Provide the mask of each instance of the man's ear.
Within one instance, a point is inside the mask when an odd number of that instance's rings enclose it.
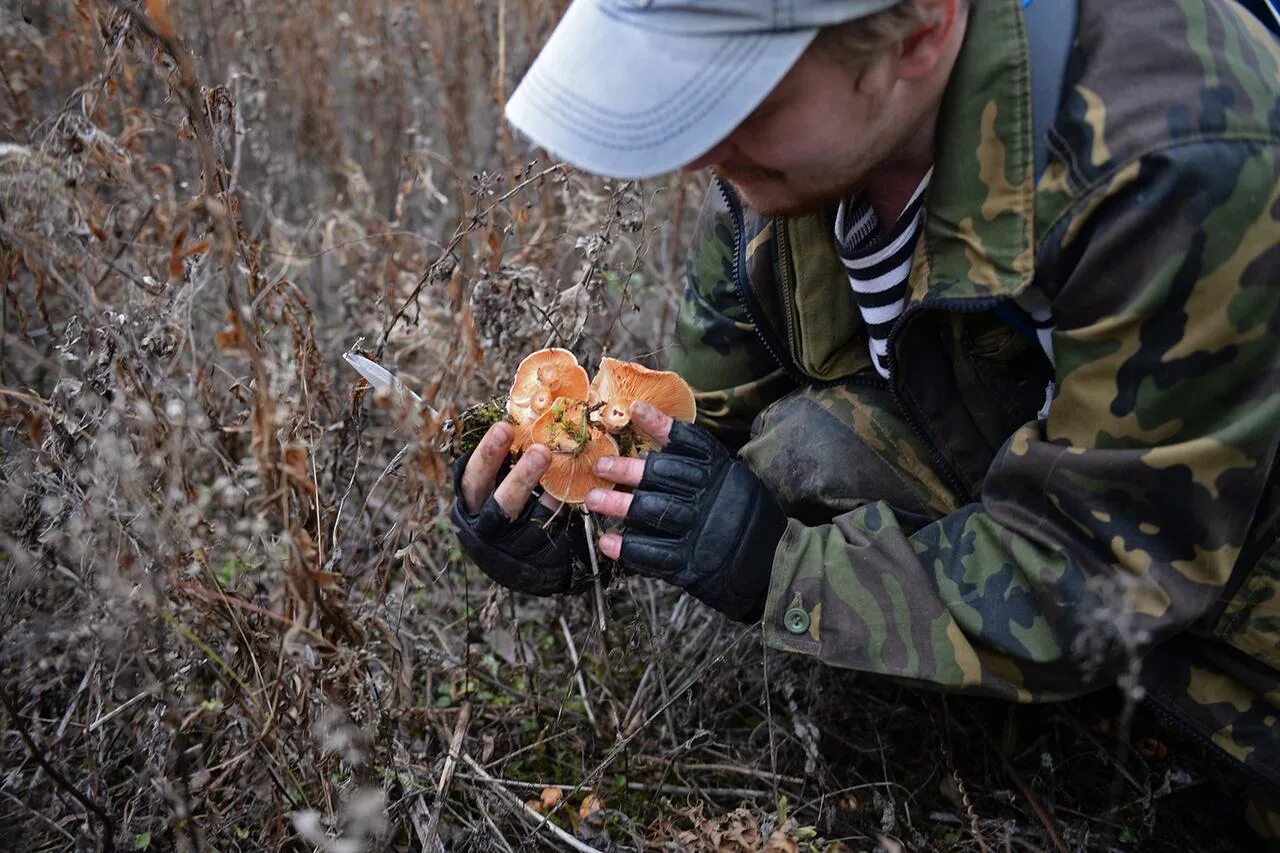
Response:
[[[915,0],[920,5],[926,23],[904,40],[894,68],[897,78],[905,80],[917,80],[926,78],[932,74],[945,52],[950,37],[961,15],[967,12],[968,5],[967,0]]]

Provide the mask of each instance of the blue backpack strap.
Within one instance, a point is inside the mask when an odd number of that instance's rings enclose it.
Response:
[[[1048,164],[1047,133],[1059,108],[1069,55],[1076,33],[1078,12],[1077,0],[1022,0],[1023,13],[1029,51],[1031,86],[1032,127],[1035,156],[1035,174],[1037,181]]]
[[[1035,177],[1037,181],[1046,168],[1048,160],[1047,134],[1059,107],[1069,54],[1075,37],[1077,20],[1077,0],[1021,0],[1029,52]],[[1002,302],[995,310],[997,316],[1021,335],[1040,343],[1039,331],[1052,325],[1052,318],[1039,320],[1021,309],[1015,302]]]

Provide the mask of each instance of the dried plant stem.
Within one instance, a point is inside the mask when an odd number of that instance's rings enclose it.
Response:
[[[485,771],[482,766],[468,754],[463,754],[462,759],[474,772],[479,779],[489,784],[498,795],[527,816],[537,821],[537,828],[549,831],[558,839],[576,850],[586,853],[602,853],[598,849],[582,842],[549,821],[546,816],[534,810],[504,788],[502,782]]]
[[[678,762],[677,766],[681,771],[694,772],[705,772],[748,776],[774,783],[797,785],[803,785],[806,781],[799,777],[782,775],[752,768],[737,765],[717,763],[686,763]],[[665,763],[666,759],[656,756],[637,756],[637,760],[652,761],[656,763]]]
[[[598,723],[593,711],[589,698],[581,668],[581,661],[569,628],[563,616],[560,616],[559,622],[571,659],[576,684],[583,702],[584,711],[593,728],[598,728]]]
[[[966,784],[955,762],[950,739],[950,717],[946,697],[939,699],[940,714],[936,708],[931,708],[934,723],[941,736],[940,750],[960,797],[970,824],[970,831],[982,853],[988,853],[989,849],[982,834],[978,816]]]
[[[448,793],[460,753],[462,742],[470,723],[472,710],[470,702],[464,702],[460,707],[457,721],[456,721],[438,786],[435,806],[432,810],[422,841],[424,849],[435,850],[438,846],[438,831],[441,814],[447,801]]]
[[[997,748],[993,750],[998,754],[1009,777],[1026,800],[1040,823],[1053,846],[1060,853],[1067,853],[1068,849],[1056,827],[1053,820],[1038,798],[1025,782],[1001,749]]]
[[[440,264],[451,256],[468,233],[477,228],[492,211],[532,185],[552,174],[564,171],[567,167],[562,164],[556,164],[531,175],[494,200],[488,205],[465,219],[457,228],[449,243],[445,246],[436,262],[430,265],[425,273],[420,276],[418,283],[387,322],[378,337],[378,342],[374,350],[376,360],[380,359],[386,344],[399,321],[404,318],[411,306],[417,301],[426,285],[431,281],[432,273]]]
[[[711,787],[696,785],[674,785],[632,781],[627,781],[624,787],[628,790],[692,796],[706,796],[749,799],[771,798],[776,795],[771,791],[758,789],[727,787]],[[483,781],[508,788],[536,792],[541,791],[548,787],[555,787],[565,790],[575,790],[581,786],[542,781],[530,782],[492,777],[486,778],[462,771],[455,773],[457,778]]]
[[[606,609],[602,583],[597,554],[595,533],[590,514],[584,511],[583,518],[587,546],[593,577],[593,583],[598,623],[602,641],[607,641]]]
[[[47,760],[44,753],[36,743],[31,735],[28,723],[18,710],[6,685],[0,683],[0,701],[13,723],[15,729],[32,759],[37,762],[53,781],[81,804],[101,826],[101,839],[103,850],[109,853],[115,850],[114,840],[116,831],[114,822],[108,812],[100,805],[87,797]]]

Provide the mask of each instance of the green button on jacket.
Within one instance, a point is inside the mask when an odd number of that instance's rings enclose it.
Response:
[[[783,621],[787,630],[794,634],[803,634],[808,631],[810,624],[810,617],[807,611],[801,608],[790,608],[784,615]]]

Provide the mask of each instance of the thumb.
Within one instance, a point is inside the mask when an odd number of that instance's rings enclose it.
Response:
[[[652,439],[661,448],[667,445],[673,423],[673,419],[650,404],[642,401],[634,401],[631,406],[631,413],[633,425],[640,431]]]

